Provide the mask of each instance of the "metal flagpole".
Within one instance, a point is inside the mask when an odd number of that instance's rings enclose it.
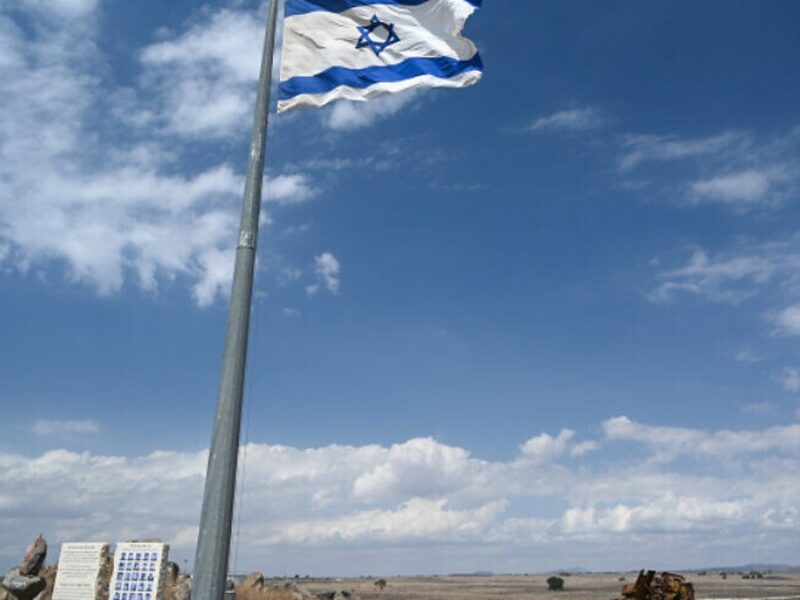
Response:
[[[242,404],[249,324],[263,175],[277,15],[279,0],[271,0],[269,7],[245,189],[229,312],[216,415],[209,456],[192,587],[193,600],[222,600],[227,578],[240,432]]]

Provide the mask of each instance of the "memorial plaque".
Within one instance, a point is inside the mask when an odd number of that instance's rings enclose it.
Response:
[[[162,543],[139,542],[117,543],[114,561],[114,569],[109,587],[109,600],[161,600],[163,596],[164,571],[167,560],[169,547]]]
[[[104,561],[108,560],[109,548],[108,544],[102,543],[64,543],[61,548],[56,579],[53,591],[53,600],[97,600],[101,587],[98,583]]]

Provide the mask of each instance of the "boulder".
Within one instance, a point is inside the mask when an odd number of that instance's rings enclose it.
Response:
[[[36,596],[45,591],[47,585],[44,578],[37,576],[30,576],[22,575],[19,567],[15,567],[6,574],[2,581],[2,586],[11,598],[11,600],[33,600]]]
[[[47,544],[41,533],[26,550],[19,568],[19,574],[23,576],[30,577],[38,575],[40,570],[44,563],[47,553]]]

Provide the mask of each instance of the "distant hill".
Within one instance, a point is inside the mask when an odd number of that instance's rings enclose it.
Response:
[[[551,572],[557,574],[561,573],[568,574],[588,574],[592,572],[591,570],[585,568],[579,567],[572,567],[570,568],[566,568],[554,570]]]
[[[755,571],[762,572],[766,571],[779,572],[797,571],[800,570],[800,566],[796,565],[759,563],[753,563],[738,566],[712,567],[701,569],[686,569],[689,571],[716,571],[739,572],[746,572]]]

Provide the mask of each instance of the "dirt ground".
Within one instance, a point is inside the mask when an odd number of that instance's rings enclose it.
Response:
[[[622,586],[626,583],[635,581],[636,573],[573,575],[565,578],[565,588],[563,592],[547,592],[546,575],[518,576],[450,576],[411,578],[386,578],[387,586],[381,593],[374,585],[374,579],[310,580],[300,582],[300,587],[314,593],[342,590],[353,592],[360,600],[535,600],[546,599],[565,600],[592,599],[611,600],[619,597]],[[744,580],[737,574],[731,574],[724,580],[717,574],[699,575],[685,572],[688,581],[693,582],[698,600],[708,599],[765,600],[800,600],[800,572],[775,574],[759,580]],[[625,581],[619,581],[620,577],[625,577]]]

